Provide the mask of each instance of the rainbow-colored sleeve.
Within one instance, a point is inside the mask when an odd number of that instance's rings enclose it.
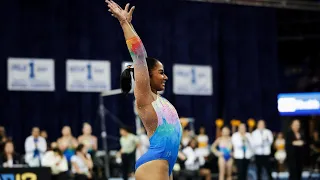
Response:
[[[141,40],[138,36],[137,36],[130,39],[126,40],[126,43],[131,56],[135,65],[146,65],[146,60],[147,54],[143,44]]]

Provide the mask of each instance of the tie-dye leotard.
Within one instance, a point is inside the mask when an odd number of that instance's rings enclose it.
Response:
[[[150,138],[150,145],[148,151],[137,160],[136,165],[136,169],[143,164],[150,161],[163,159],[168,161],[169,167],[169,177],[171,174],[172,170],[177,158],[180,143],[182,135],[182,129],[179,118],[177,112],[171,103],[168,100],[158,95],[156,100],[151,103],[156,113],[157,117],[157,126],[155,131]],[[137,36],[126,41],[129,51],[134,63],[135,75],[139,75],[139,78],[146,79],[149,77],[149,73],[147,67],[146,59],[147,55],[144,47],[140,38]],[[139,85],[146,86],[151,86],[149,81]],[[136,79],[136,80],[138,84],[138,80]],[[138,85],[136,83],[136,88]]]
[[[136,165],[136,169],[141,165],[149,161],[161,159],[167,160],[169,165],[169,175],[171,175],[172,170],[177,158],[180,143],[182,135],[182,128],[179,120],[178,115],[174,107],[170,103],[169,101],[159,95],[158,98],[152,104],[153,107],[157,115],[158,119],[158,125],[154,133],[150,138],[150,146],[148,150],[141,158],[137,160]]]

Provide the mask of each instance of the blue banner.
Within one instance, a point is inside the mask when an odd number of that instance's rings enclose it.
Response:
[[[280,115],[289,116],[310,115],[316,115],[320,114],[320,93],[318,92],[313,92],[311,93],[297,93],[279,94],[278,97],[278,110],[280,114]]]

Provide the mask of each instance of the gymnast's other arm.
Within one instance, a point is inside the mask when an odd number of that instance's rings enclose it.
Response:
[[[135,31],[132,26],[128,21],[126,15],[127,11],[121,9],[117,4],[112,1],[105,0],[108,4],[109,10],[113,15],[115,17],[119,20],[121,26],[125,37],[127,46],[131,56],[134,63],[134,69],[135,87],[134,92],[136,100],[137,106],[141,107],[150,104],[153,100],[153,98],[150,93],[151,93],[150,81],[148,69],[146,60],[147,54],[143,44],[140,38]],[[128,9],[128,4],[125,8]]]

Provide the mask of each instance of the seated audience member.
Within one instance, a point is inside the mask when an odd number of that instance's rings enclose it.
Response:
[[[31,167],[37,167],[41,166],[41,159],[43,155],[46,151],[47,150],[47,146],[46,142],[44,138],[40,136],[40,130],[38,127],[34,127],[32,130],[32,135],[27,138],[25,142],[25,153],[26,151],[25,159],[26,163]]]
[[[2,126],[0,126],[0,155],[4,150],[4,145],[8,139],[6,135],[5,128]]]
[[[189,134],[191,134],[189,130],[188,129],[184,129],[183,132],[182,137],[182,141],[181,139],[183,147],[183,148],[187,146],[188,146],[189,143],[191,139],[191,135]]]
[[[173,175],[174,179],[179,179],[179,177],[184,176],[180,174],[182,170],[183,171],[185,169],[185,165],[184,165],[187,158],[183,153],[182,150],[182,143],[180,143],[177,159],[175,164],[173,168]]]
[[[180,144],[178,154],[177,160],[175,165],[176,167],[176,169],[177,171],[185,169],[185,163],[187,159],[186,155],[182,152],[182,144]]]
[[[56,142],[52,142],[51,145],[50,150],[45,153],[42,159],[42,165],[46,167],[50,167],[51,168],[52,176],[52,180],[67,180],[68,178],[68,173],[67,175],[68,168],[68,164],[67,160],[59,148],[57,143]]]
[[[232,169],[233,165],[232,150],[232,143],[230,135],[230,130],[228,127],[224,127],[223,129],[222,127],[222,136],[216,139],[216,140],[213,144],[211,150],[212,148],[213,153],[218,157],[219,175],[219,180],[223,180],[225,179],[225,175],[227,176],[226,180],[231,180],[232,178]]]
[[[0,158],[0,167],[6,168],[10,168],[15,166],[13,165],[22,164],[21,158],[19,154],[15,153],[14,146],[13,142],[11,141],[7,141],[4,145],[4,151],[1,155]]]
[[[93,167],[93,163],[90,155],[87,151],[86,147],[82,144],[79,144],[77,148],[76,149],[76,154],[72,156],[71,160],[72,166],[72,171],[75,176],[75,180],[83,180],[92,179],[92,175],[91,171]]]
[[[278,172],[280,172],[284,171],[284,164],[286,157],[285,144],[285,140],[283,136],[283,133],[279,132],[281,133],[278,133],[277,138],[276,138],[274,143],[274,147],[276,151],[274,155],[275,159],[277,160],[278,168]]]
[[[196,137],[198,142],[198,148],[201,154],[205,157],[207,157],[209,154],[210,153],[209,149],[208,144],[209,139],[206,133],[206,131],[205,126],[204,128],[203,126],[199,128],[199,135]]]
[[[78,137],[78,143],[85,145],[88,150],[88,154],[89,152],[92,157],[93,157],[95,152],[96,152],[98,148],[97,141],[97,137],[93,135],[92,134],[92,128],[90,124],[89,123],[85,123],[83,124],[83,128],[82,130],[83,134],[82,135]]]
[[[71,130],[72,129],[68,126],[64,126],[62,129],[62,137],[60,137],[57,141],[57,142],[59,145],[60,150],[62,151],[64,155],[67,159],[68,163],[70,162],[71,158],[75,153],[75,149],[77,148],[78,144],[78,143],[75,137],[73,137]]]
[[[182,152],[187,158],[185,162],[185,166],[186,170],[191,171],[195,171],[193,172],[199,173],[200,176],[204,176],[206,180],[211,180],[211,173],[210,169],[204,168],[203,166],[205,163],[205,158],[199,152],[197,148],[198,147],[198,143],[196,139],[191,139],[188,146],[185,148],[184,148]]]
[[[311,154],[311,162],[313,166],[315,166],[320,156],[320,143],[319,134],[316,130],[314,133],[313,131],[313,136],[310,144]]]

